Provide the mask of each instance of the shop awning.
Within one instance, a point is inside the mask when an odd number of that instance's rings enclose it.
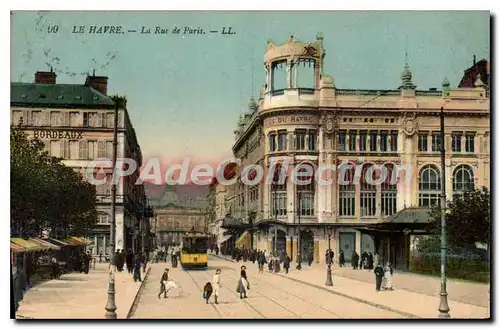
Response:
[[[51,238],[52,239],[47,240],[51,243],[56,245],[60,247],[69,246],[69,244],[65,242],[61,241],[57,239]]]
[[[55,250],[60,250],[60,247],[56,245],[49,242],[49,241],[37,238],[33,238],[32,240],[40,244],[45,246],[50,249]]]
[[[249,232],[247,231],[245,231],[237,240],[235,244],[237,248],[241,248],[246,246],[250,244],[250,239],[251,237]]]
[[[80,237],[68,237],[62,240],[62,242],[69,244],[67,245],[76,246],[84,246],[90,244],[90,243],[87,239]]]
[[[49,248],[45,246],[38,243],[32,239],[15,238],[11,238],[11,242],[25,249],[25,251],[30,252],[46,250],[50,249]]]
[[[12,242],[10,242],[10,246],[11,252],[18,253],[25,252],[26,250],[26,249]]]

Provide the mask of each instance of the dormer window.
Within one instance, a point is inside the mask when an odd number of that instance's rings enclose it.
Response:
[[[75,96],[75,99],[80,100],[82,99],[82,96]]]
[[[60,100],[64,99],[63,98],[63,95],[59,95],[57,98]]]
[[[21,98],[24,99],[28,98],[27,97],[27,95],[25,94],[21,94]]]

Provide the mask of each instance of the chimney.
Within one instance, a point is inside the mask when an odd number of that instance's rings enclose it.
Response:
[[[104,95],[107,95],[107,83],[108,77],[100,76],[95,76],[95,69],[92,76],[88,75],[85,82],[85,86],[89,86],[95,89],[100,92]]]
[[[38,84],[56,84],[56,74],[51,70],[50,72],[38,71],[35,74],[35,83]]]

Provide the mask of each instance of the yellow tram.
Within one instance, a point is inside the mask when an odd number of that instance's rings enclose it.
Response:
[[[207,248],[210,236],[200,233],[188,232],[182,239],[181,247],[180,258],[181,265],[183,269],[191,269],[195,268],[200,269],[207,269],[208,265],[208,259]]]

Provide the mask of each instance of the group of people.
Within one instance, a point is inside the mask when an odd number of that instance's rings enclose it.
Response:
[[[393,290],[392,284],[393,270],[392,266],[391,266],[390,262],[387,262],[386,266],[382,268],[382,265],[378,262],[374,270],[374,271],[376,278],[376,291],[380,291],[381,289],[388,290]]]
[[[142,282],[141,275],[141,267],[144,273],[145,272],[147,263],[148,261],[147,252],[134,254],[130,248],[127,253],[123,250],[117,250],[113,256],[113,262],[118,272],[123,272],[125,265],[128,273],[132,274],[135,282]]]
[[[206,301],[207,305],[209,303],[211,296],[214,296],[214,303],[218,305],[218,299],[221,285],[220,282],[221,269],[219,267],[215,272],[212,278],[212,281],[205,284],[203,291],[203,297]],[[242,265],[240,269],[240,276],[237,282],[236,291],[239,295],[240,299],[248,298],[247,294],[250,289],[250,283],[249,283],[246,271],[246,266]]]
[[[163,245],[153,250],[152,257],[154,263],[158,263],[159,261],[166,262],[168,261],[168,255],[170,255],[171,262],[173,267],[176,267],[179,259],[180,257],[180,250],[178,246],[171,246],[165,247],[167,246]]]
[[[374,269],[374,264],[377,264],[379,258],[378,254],[373,255],[370,251],[366,251],[362,253],[361,258],[360,257],[357,253],[356,251],[353,251],[351,258],[351,264],[354,270],[355,269]],[[342,254],[342,259],[343,257],[343,253],[344,252],[340,251]]]

